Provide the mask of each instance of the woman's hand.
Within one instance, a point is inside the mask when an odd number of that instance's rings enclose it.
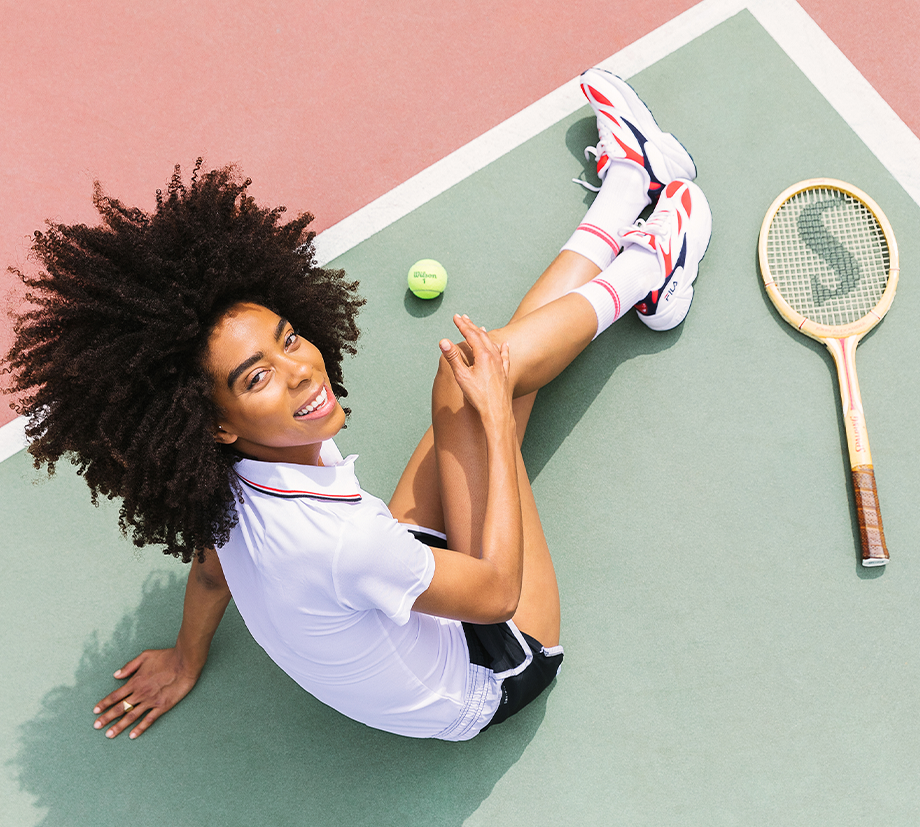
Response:
[[[106,737],[112,738],[132,726],[129,737],[134,739],[148,729],[154,721],[184,698],[196,683],[207,659],[211,642],[231,597],[217,554],[213,548],[204,550],[203,559],[195,557],[191,565],[183,606],[183,617],[176,645],[170,649],[146,650],[114,673],[114,678],[126,680],[124,684],[101,700],[93,710],[98,717],[93,727],[100,729],[117,720],[106,732]]]
[[[148,729],[154,721],[184,698],[196,683],[201,671],[186,664],[176,648],[157,650],[146,650],[113,674],[116,679],[127,679],[126,683],[101,700],[93,710],[98,716],[93,728],[100,729],[115,721],[105,734],[109,738],[113,738],[126,729],[132,727],[129,737],[134,739]]]
[[[454,315],[454,323],[466,341],[467,347],[457,345],[447,339],[441,340],[440,347],[465,398],[483,417],[492,410],[511,416],[510,352],[508,343],[497,344],[491,339],[485,329],[474,325],[468,316]]]

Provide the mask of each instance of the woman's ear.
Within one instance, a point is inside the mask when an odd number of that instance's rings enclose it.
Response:
[[[217,425],[214,434],[215,441],[222,444],[231,444],[237,440],[237,435],[227,432],[219,425]]]

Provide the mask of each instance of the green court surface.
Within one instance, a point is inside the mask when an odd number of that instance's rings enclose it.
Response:
[[[5,528],[2,615],[4,629],[0,736],[2,821],[14,825],[428,825],[862,825],[916,825],[920,819],[920,729],[917,713],[920,566],[915,408],[920,365],[912,355],[920,304],[917,206],[746,11],[642,72],[632,80],[665,129],[673,130],[694,154],[714,215],[714,232],[688,321],[676,331],[656,335],[631,316],[616,325],[539,397],[524,449],[561,584],[566,662],[550,693],[512,720],[463,745],[415,741],[366,729],[309,698],[260,652],[231,605],[198,688],[138,741],[108,740],[92,729],[92,705],[116,685],[110,674],[142,649],[172,644],[177,629],[186,568],[149,548],[136,553],[118,533],[115,506],[90,507],[83,483],[66,468],[42,483],[23,452],[0,464],[0,514]],[[587,106],[334,261],[359,280],[367,299],[360,356],[345,368],[354,416],[338,441],[343,453],[358,453],[362,485],[386,498],[425,423],[439,337],[452,334],[451,313],[465,312],[482,325],[500,325],[579,221],[590,198],[569,179],[586,171],[581,149],[596,140]],[[788,184],[818,175],[843,179],[868,192],[889,216],[901,247],[901,291],[885,321],[860,346],[857,359],[891,561],[885,569],[861,568],[835,370],[825,348],[790,330],[764,296],[756,264],[757,233],[767,207]],[[425,304],[405,292],[405,271],[423,256],[441,260],[451,274],[444,298]]]

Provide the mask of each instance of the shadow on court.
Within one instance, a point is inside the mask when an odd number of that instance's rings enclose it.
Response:
[[[534,480],[591,407],[619,366],[634,358],[658,353],[672,347],[680,338],[683,328],[665,332],[651,332],[631,313],[596,340],[554,381],[539,391],[532,415],[528,425],[522,449],[529,477]]]
[[[175,627],[176,604],[181,605],[184,577],[160,574],[148,578],[138,610],[122,619],[110,641],[88,640],[72,686],[59,686],[44,696],[41,714],[21,726],[14,770],[24,791],[35,797],[36,806],[47,810],[42,827],[120,824],[194,825],[222,823],[340,825],[460,825],[474,812],[531,741],[545,713],[545,696],[513,719],[468,743],[452,744],[403,738],[378,732],[351,721],[314,700],[271,663],[250,637],[232,605],[214,641],[211,660],[198,686],[187,699],[133,743],[123,734],[111,742],[92,728],[92,705],[114,686],[107,676],[146,645],[159,630]]]

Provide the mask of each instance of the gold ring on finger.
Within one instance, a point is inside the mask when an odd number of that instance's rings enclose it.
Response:
[[[126,700],[122,701],[123,707],[124,714],[130,711],[134,708],[134,705],[133,705]]]

